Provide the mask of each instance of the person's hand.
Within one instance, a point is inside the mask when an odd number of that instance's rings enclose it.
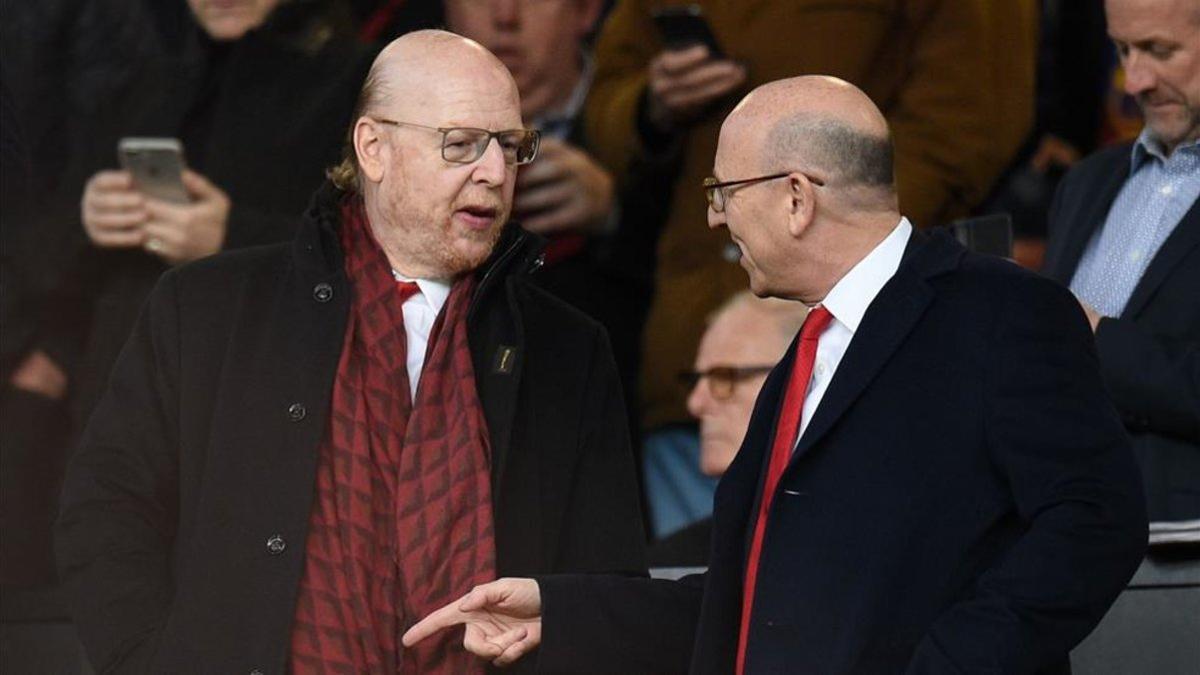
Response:
[[[102,248],[126,248],[139,247],[144,244],[143,227],[148,219],[145,197],[134,187],[131,174],[127,171],[108,170],[97,172],[87,181],[81,202],[81,215],[86,234],[95,245]]]
[[[192,201],[186,204],[179,204],[146,197],[146,209],[149,217],[143,228],[144,237],[143,248],[171,264],[186,262],[219,252],[224,241],[231,204],[227,194],[203,176],[190,170],[184,170],[182,177],[183,184]]]
[[[501,667],[510,665],[540,644],[541,632],[541,610],[540,591],[535,580],[521,578],[504,578],[478,586],[460,599],[435,611],[410,628],[402,637],[404,647],[410,647],[440,631],[461,624],[465,625],[463,644],[466,650]]]
[[[49,399],[58,400],[62,399],[67,391],[68,379],[64,371],[48,355],[37,349],[28,355],[15,370],[10,377],[10,383],[14,388],[39,395]]]
[[[526,230],[542,234],[565,232],[594,232],[603,227],[613,208],[614,189],[612,176],[584,151],[566,142],[552,138],[544,138],[540,145],[537,159],[532,163],[522,167],[518,176],[514,213]]]
[[[1093,333],[1097,330],[1100,320],[1104,318],[1102,314],[1088,303],[1077,297],[1076,299],[1078,300],[1085,314]]]
[[[1075,147],[1066,141],[1051,134],[1046,134],[1041,139],[1038,147],[1030,160],[1030,164],[1038,172],[1044,174],[1053,166],[1068,168],[1077,162],[1080,158],[1080,153]]]
[[[663,51],[651,61],[648,67],[647,115],[651,123],[661,131],[667,132],[696,118],[712,103],[732,92],[745,82],[748,70],[742,65],[729,59],[713,59],[705,45],[696,45],[686,49]]]

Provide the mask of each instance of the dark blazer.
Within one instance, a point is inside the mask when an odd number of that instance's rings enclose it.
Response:
[[[1079,306],[1063,288],[1004,261],[969,253],[947,236],[914,235],[901,267],[870,306],[781,481],[764,539],[747,659],[748,673],[1028,673],[1067,668],[1067,654],[1096,624],[1138,566],[1146,544],[1146,522],[1139,477],[1121,423],[1103,389],[1089,330]],[[731,673],[734,668],[746,557],[769,450],[792,358],[789,353],[763,385],[743,446],[716,490],[709,572],[680,582],[552,577],[541,579],[545,617],[540,663],[551,671]]]
[[[1120,317],[1102,319],[1094,338],[1105,383],[1133,439],[1134,451],[1141,467],[1151,520],[1187,520],[1200,518],[1200,201],[1192,206],[1152,260]],[[1064,284],[1070,283],[1088,241],[1103,226],[1110,208],[1130,173],[1130,144],[1105,149],[1079,163],[1062,181],[1049,215],[1049,237],[1043,273]]]
[[[327,185],[306,217],[295,243],[226,253],[166,273],[154,290],[68,470],[57,537],[60,571],[81,637],[98,672],[209,673],[284,673],[310,515],[319,443],[323,437],[350,301],[337,235],[336,191]],[[512,228],[484,268],[467,317],[476,377],[492,444],[497,570],[500,575],[573,572],[645,573],[643,534],[620,390],[606,338],[597,324],[527,282],[525,272],[538,262],[539,248],[531,236]]]

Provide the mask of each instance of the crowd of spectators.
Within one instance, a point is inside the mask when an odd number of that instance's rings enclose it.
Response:
[[[0,382],[0,581],[5,589],[47,590],[53,616],[55,577],[51,536],[62,472],[148,294],[163,271],[226,250],[293,240],[299,215],[342,153],[366,70],[381,45],[414,29],[438,26],[475,40],[499,57],[516,79],[526,126],[542,131],[539,159],[519,172],[513,218],[548,242],[536,283],[605,326],[614,352],[636,453],[652,562],[664,565],[702,564],[715,483],[740,443],[758,389],[804,319],[803,306],[750,298],[737,246],[706,225],[701,182],[710,175],[720,124],[743,94],[765,82],[802,74],[831,74],[859,86],[882,110],[892,131],[900,209],[919,230],[1002,211],[1013,215],[1016,260],[1071,287],[1093,320],[1102,371],[1146,470],[1152,520],[1200,520],[1200,288],[1196,194],[1200,160],[1194,134],[1164,148],[1141,133],[1141,111],[1166,101],[1200,116],[1200,56],[1193,42],[1186,66],[1107,26],[1101,0],[910,0],[899,2],[572,0],[144,0],[116,3],[93,0],[2,1],[0,45],[3,125]],[[183,146],[185,203],[148,196],[117,162],[117,145],[126,137],[174,137]],[[668,40],[655,17],[665,4],[696,7],[715,37],[716,46]],[[1140,190],[1168,201],[1151,212],[1116,195],[1156,157],[1164,163]],[[1149,241],[1136,240],[1124,223],[1162,223]],[[1107,190],[1102,208],[1080,196]],[[1152,123],[1175,125],[1155,106]],[[1095,187],[1112,168],[1122,179]]]

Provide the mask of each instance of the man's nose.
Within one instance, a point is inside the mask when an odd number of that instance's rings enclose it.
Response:
[[[498,138],[491,138],[488,143],[482,156],[476,162],[472,177],[475,182],[483,183],[490,186],[498,186],[503,184],[507,176],[507,166],[503,152]]]
[[[1123,63],[1124,75],[1124,90],[1128,95],[1136,96],[1155,87],[1156,77],[1153,67],[1144,54],[1136,50],[1131,50]]]
[[[698,419],[702,417],[708,410],[711,398],[708,394],[708,389],[707,384],[703,379],[699,379],[691,390],[686,403],[689,414]]]
[[[707,209],[707,223],[710,229],[717,229],[726,225],[725,214],[724,212],[716,212],[711,205]]]

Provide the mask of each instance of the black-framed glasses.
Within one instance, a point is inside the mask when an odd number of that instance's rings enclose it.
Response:
[[[709,206],[715,212],[719,213],[723,212],[729,197],[730,188],[742,186],[786,177],[794,173],[799,173],[807,177],[809,181],[818,186],[824,186],[824,181],[804,172],[789,171],[779,173],[738,180],[719,182],[713,177],[704,178],[703,185],[706,200]]]
[[[495,138],[502,152],[505,162],[510,165],[523,165],[532,162],[536,157],[540,142],[540,134],[537,130],[523,129],[502,130],[493,132],[485,129],[465,127],[434,127],[425,125],[382,118],[373,118],[381,123],[396,126],[405,126],[419,128],[438,132],[442,134],[441,154],[444,160],[454,163],[469,164],[482,157],[492,139]]]
[[[679,380],[691,390],[702,380],[707,380],[710,393],[716,400],[727,400],[733,395],[736,384],[749,378],[765,374],[771,371],[775,365],[734,366],[722,365],[714,366],[702,371],[687,371],[679,373]]]

